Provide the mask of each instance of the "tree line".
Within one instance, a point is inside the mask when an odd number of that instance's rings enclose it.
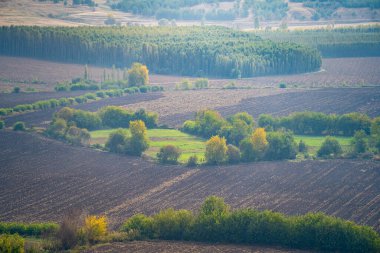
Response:
[[[360,27],[324,29],[309,30],[295,31],[257,31],[256,34],[264,38],[279,42],[292,42],[313,47],[319,50],[323,57],[331,58],[338,57],[357,57],[380,56],[380,39],[378,35],[380,31],[380,26],[358,26]]]
[[[321,213],[312,213],[296,216],[286,216],[280,213],[269,211],[259,211],[251,209],[240,209],[232,210],[222,199],[212,195],[206,199],[196,214],[186,210],[179,210],[167,209],[151,216],[140,214],[134,215],[123,224],[121,230],[135,235],[136,239],[186,240],[191,241],[260,245],[272,245],[300,249],[336,252],[374,253],[380,251],[380,237],[372,228],[360,225]]]
[[[318,51],[307,47],[287,42],[278,43],[263,39],[251,33],[242,32],[220,27],[78,27],[74,28],[56,27],[10,27],[0,27],[0,54],[29,57],[66,62],[107,66],[114,65],[119,68],[130,66],[135,62],[139,62],[148,66],[149,70],[156,73],[195,76],[213,76],[233,78],[280,74],[301,73],[319,70],[321,65],[321,58]]]

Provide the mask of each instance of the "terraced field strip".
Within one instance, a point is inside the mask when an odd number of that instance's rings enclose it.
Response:
[[[177,130],[171,129],[149,129],[147,132],[148,136],[151,140],[150,144],[150,148],[144,153],[153,158],[155,158],[161,147],[168,145],[173,145],[179,148],[182,152],[179,161],[185,163],[191,155],[196,155],[200,160],[204,160],[205,146],[205,140],[182,132]],[[109,129],[107,130],[102,130],[94,131],[90,132],[91,136],[91,144],[99,144],[104,145],[106,142],[109,136],[115,129]]]

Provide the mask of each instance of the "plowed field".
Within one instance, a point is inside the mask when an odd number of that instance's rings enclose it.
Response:
[[[196,210],[207,196],[214,195],[222,196],[233,207],[250,207],[262,210],[269,209],[290,214],[301,214],[311,211],[319,211],[372,226],[380,230],[380,163],[371,161],[343,160],[288,162],[267,162],[218,167],[207,167],[200,169],[189,169],[182,167],[156,165],[140,159],[115,155],[83,148],[78,148],[31,134],[0,131],[0,221],[36,221],[59,220],[66,211],[73,207],[82,208],[91,213],[104,213],[109,217],[113,226],[117,226],[126,218],[138,212],[151,214],[168,207],[181,208]]]

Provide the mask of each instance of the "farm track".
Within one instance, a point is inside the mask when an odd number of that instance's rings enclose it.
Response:
[[[136,213],[152,214],[164,208],[181,208],[196,210],[207,196],[212,195],[222,196],[233,208],[242,207],[249,207],[261,210],[268,209],[294,215],[314,211],[320,211],[371,226],[380,232],[380,163],[371,161],[351,160],[310,161],[296,162],[270,162],[192,169],[176,166],[161,166],[136,158],[120,156],[84,148],[75,147],[42,137],[36,134],[0,131],[0,221],[58,221],[70,208],[81,208],[90,213],[98,214],[103,213],[107,214],[113,227],[117,227],[128,217]]]
[[[293,91],[288,93],[284,93],[265,96],[260,96],[242,99],[237,105],[217,107],[209,106],[221,112],[225,116],[229,116],[235,113],[245,111],[251,114],[256,118],[261,114],[271,114],[275,116],[286,116],[293,112],[308,111],[315,111],[319,112],[341,114],[353,112],[359,112],[367,114],[372,117],[380,116],[380,88],[375,87],[371,88],[345,88],[325,89]],[[184,121],[195,117],[195,112],[185,112],[183,113],[177,113],[165,116],[160,119],[170,126],[181,126]],[[150,103],[155,103],[155,101],[145,103],[148,108]]]
[[[230,253],[304,253],[308,251],[293,250],[287,249],[248,246],[236,245],[214,244],[197,243],[189,242],[167,241],[133,241],[135,242],[119,243],[113,243],[95,247],[89,250],[84,251],[84,253],[100,253],[104,252],[111,253],[133,253],[159,252],[176,253],[217,253],[221,252]]]

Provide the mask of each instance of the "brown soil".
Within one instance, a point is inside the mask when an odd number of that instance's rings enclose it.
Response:
[[[251,246],[233,245],[217,244],[210,244],[187,242],[163,241],[133,241],[135,242],[119,243],[113,243],[95,247],[89,250],[84,251],[84,253],[101,253],[105,252],[110,253],[146,253],[150,252],[175,253],[217,253],[221,252],[230,253],[302,253],[302,252],[306,253],[307,251],[294,250],[286,249],[274,248]]]
[[[206,167],[199,169],[187,169],[183,167],[158,165],[136,158],[120,156],[88,149],[75,147],[27,133],[0,131],[0,186],[0,221],[36,221],[59,220],[65,212],[72,208],[82,208],[93,214],[106,214],[115,228],[128,217],[139,212],[151,214],[168,207],[196,210],[207,196],[212,195],[222,196],[233,208],[242,207],[249,207],[261,210],[269,209],[295,215],[313,211],[320,211],[371,226],[380,231],[380,180],[380,166],[378,162],[354,160],[307,161],[299,162],[268,162],[216,167]]]

